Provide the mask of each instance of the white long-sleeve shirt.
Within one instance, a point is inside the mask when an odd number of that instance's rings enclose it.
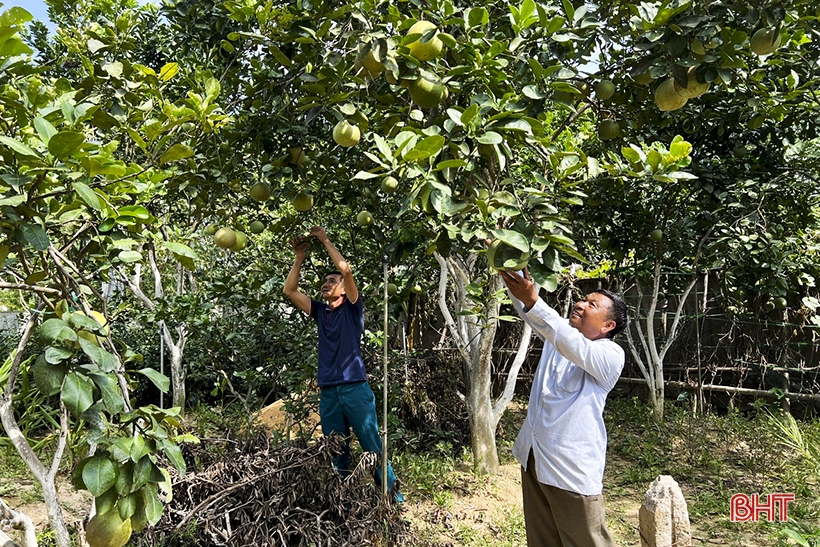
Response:
[[[531,390],[527,416],[513,448],[514,457],[526,468],[530,448],[533,452],[539,482],[584,495],[597,495],[602,493],[607,437],[602,415],[608,393],[615,385],[624,365],[625,357],[623,349],[609,338],[590,340],[539,298],[530,310],[524,312],[522,303],[513,297],[513,303],[519,314],[545,342]]]

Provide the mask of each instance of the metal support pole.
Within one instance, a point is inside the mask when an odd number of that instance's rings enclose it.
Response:
[[[388,476],[387,472],[388,462],[387,444],[388,426],[387,420],[388,416],[388,307],[388,270],[389,254],[385,253],[382,258],[383,264],[383,290],[384,313],[383,358],[383,403],[382,436],[382,495],[386,499],[388,490]]]
[[[163,326],[163,322],[159,323],[160,353],[160,373],[164,376],[164,347]],[[164,392],[160,390],[160,408],[164,408]]]

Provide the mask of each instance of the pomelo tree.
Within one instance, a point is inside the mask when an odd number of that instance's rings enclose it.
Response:
[[[631,8],[630,30],[601,70],[613,74],[621,95],[615,94],[608,107],[611,116],[622,119],[626,143],[605,174],[585,186],[594,205],[578,212],[575,227],[588,239],[600,239],[604,257],[615,260],[625,287],[635,286],[640,295],[630,340],[631,353],[648,384],[656,419],[663,417],[665,355],[678,336],[686,298],[704,271],[719,269],[724,272],[728,309],[758,312],[763,302],[788,296],[799,308],[801,298],[812,294],[816,269],[809,260],[796,258],[810,250],[805,243],[817,229],[816,204],[818,163],[808,151],[817,136],[817,125],[801,122],[817,105],[811,75],[817,47],[812,27],[817,17],[806,2],[795,2],[784,8],[755,3],[718,2],[707,9],[689,2]],[[669,142],[678,133],[692,145],[692,158],[684,176],[660,177],[657,168],[665,163],[662,149],[654,151],[639,143]],[[680,99],[687,99],[674,109],[653,108],[652,86],[670,85]],[[666,301],[672,320],[666,329],[657,312],[664,294],[681,294],[679,299]],[[754,40],[761,30],[777,37],[765,54]],[[661,238],[651,236],[656,229],[662,231]]]
[[[170,494],[170,480],[159,456],[184,472],[185,465],[178,443],[195,439],[178,431],[180,408],[132,407],[131,391],[141,377],[167,391],[169,379],[140,364],[141,356],[112,337],[103,281],[114,282],[113,272],[143,262],[145,249],[159,245],[185,263],[195,258],[187,244],[163,238],[158,218],[169,212],[156,204],[158,197],[179,190],[179,175],[198,140],[226,118],[210,104],[216,87],[205,78],[203,95],[194,93],[180,100],[167,100],[162,93],[177,69],[172,62],[155,70],[139,63],[123,62],[112,55],[112,43],[125,48],[133,28],[148,28],[152,13],[125,10],[118,14],[115,36],[125,40],[100,41],[111,28],[92,23],[84,30],[93,36],[67,33],[59,45],[79,55],[66,76],[84,75],[73,82],[69,77],[52,78],[32,60],[32,51],[22,40],[23,25],[32,18],[24,9],[13,7],[0,14],[4,42],[0,50],[4,86],[0,95],[0,121],[5,129],[0,139],[3,220],[0,224],[0,270],[2,289],[28,292],[35,302],[16,349],[9,357],[0,400],[0,414],[5,432],[42,487],[57,546],[71,545],[54,482],[67,449],[76,454],[73,478],[76,487],[89,490],[95,499],[96,523],[107,530],[114,521],[135,531],[160,519],[163,499]],[[13,400],[24,374],[33,378],[38,390],[59,409],[59,428],[55,430],[50,464],[43,463],[17,424]],[[188,122],[190,133],[179,129]]]
[[[689,2],[604,5],[544,4],[528,1],[483,6],[451,1],[433,2],[423,10],[411,2],[300,3],[277,6],[252,2],[168,2],[161,10],[168,48],[157,43],[157,33],[140,35],[147,48],[136,50],[155,71],[174,61],[181,75],[166,82],[190,111],[176,111],[186,120],[178,124],[152,123],[167,141],[202,124],[205,136],[181,143],[185,172],[161,182],[194,204],[188,216],[224,226],[247,206],[246,189],[264,180],[270,187],[271,229],[285,240],[321,210],[352,224],[363,209],[374,218],[367,234],[374,246],[386,248],[405,239],[399,227],[412,226],[431,252],[446,260],[481,260],[485,238],[498,238],[532,256],[528,264],[537,281],[550,290],[563,259],[584,260],[574,244],[569,216],[585,201],[584,182],[611,175],[602,166],[618,164],[612,176],[629,175],[632,166],[606,155],[629,142],[650,156],[653,141],[670,149],[678,120],[697,154],[719,121],[765,123],[755,104],[729,101],[739,80],[751,87],[777,76],[794,90],[765,99],[763,108],[784,120],[799,122],[779,100],[809,90],[777,60],[780,53],[799,57],[811,39],[809,3],[797,2],[791,11],[766,10],[749,3],[719,2],[707,11]],[[478,469],[491,472],[497,465],[488,384],[471,380],[487,376],[487,360],[465,369],[472,402],[467,406],[475,425],[473,448]],[[749,71],[752,28],[775,25],[788,37],[764,64],[765,71]],[[693,94],[691,67],[698,85],[710,84],[705,95],[689,98],[682,108],[665,113],[654,102],[654,86],[672,77],[672,92]],[[477,300],[491,303],[495,292],[490,282],[450,278],[460,291],[470,289]],[[343,122],[357,127],[360,137],[335,145],[332,130]],[[215,91],[232,121],[213,132]],[[599,79],[611,80],[616,92],[605,99],[589,92]],[[300,194],[313,196],[313,206],[299,215],[291,203]],[[389,196],[379,190],[380,181],[389,175],[398,179],[397,191]],[[96,50],[111,62],[129,53],[109,47]],[[603,148],[591,128],[607,120]],[[298,144],[306,158],[293,163],[289,150]],[[477,317],[477,324],[487,326],[498,319],[493,314]],[[712,105],[718,114],[697,107],[698,101]],[[422,32],[409,32],[420,21],[428,21]],[[192,83],[201,89],[182,99]],[[85,41],[97,49],[99,37]]]

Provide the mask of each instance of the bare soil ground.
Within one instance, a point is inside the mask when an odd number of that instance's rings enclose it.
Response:
[[[520,466],[516,463],[505,463],[498,475],[475,481],[470,487],[456,493],[443,505],[432,500],[408,500],[406,515],[423,538],[430,538],[443,545],[468,545],[526,547],[526,539],[523,524],[522,500],[520,486]],[[767,531],[754,524],[737,524],[729,522],[729,515],[718,515],[705,518],[692,519],[693,546],[768,547],[776,542]],[[638,512],[645,494],[637,489],[618,488],[605,490],[609,528],[619,546],[640,546]],[[620,465],[608,465],[606,483],[611,485]],[[684,484],[684,496],[689,498],[692,493]]]

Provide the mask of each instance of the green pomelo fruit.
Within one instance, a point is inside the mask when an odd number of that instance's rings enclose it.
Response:
[[[242,232],[237,230],[238,231],[234,231],[235,237],[235,242],[230,248],[230,250],[236,252],[240,251],[246,247],[248,240],[247,235]]]
[[[781,38],[779,33],[776,28],[761,28],[754,33],[750,41],[750,46],[752,51],[759,56],[767,55],[774,52],[781,45]]]
[[[419,38],[407,45],[411,55],[416,59],[420,61],[430,60],[436,58],[441,54],[444,45],[442,41],[437,37],[437,33],[430,39],[425,42],[422,40],[429,31],[436,29],[435,25],[428,21],[419,21],[409,28],[407,35],[420,34]]]
[[[687,86],[685,87],[680,86],[676,81],[674,84],[674,90],[682,97],[688,99],[695,98],[703,94],[709,89],[710,85],[707,81],[703,83],[698,82],[695,67],[691,67],[687,72]]]
[[[594,90],[596,97],[600,100],[605,101],[611,98],[615,94],[616,88],[614,83],[610,80],[601,80],[595,84]]]
[[[333,138],[336,143],[344,147],[351,147],[355,145],[359,142],[361,136],[359,127],[351,124],[344,120],[337,123],[333,130]]]
[[[270,186],[265,182],[261,181],[256,183],[251,187],[250,191],[250,195],[252,199],[262,202],[267,200],[271,196],[271,191]]]
[[[686,104],[687,100],[686,98],[681,96],[675,89],[675,83],[674,78],[669,78],[660,84],[655,91],[655,101],[660,110],[665,111],[673,111],[681,108]]]
[[[417,105],[422,108],[432,108],[437,106],[447,99],[449,92],[447,87],[440,83],[430,81],[422,77],[410,84],[409,89],[411,100]]]
[[[230,228],[224,227],[219,229],[216,233],[214,237],[215,244],[219,247],[225,249],[230,249],[236,242],[236,233]]]
[[[499,239],[494,239],[490,245],[487,251],[488,262],[491,268],[497,271],[508,270],[520,270],[526,267],[529,259],[529,253],[520,250],[505,243]]]
[[[90,547],[123,547],[131,537],[132,529],[130,518],[122,520],[117,509],[113,509],[101,514],[97,513],[91,519],[86,528],[86,539]]]
[[[620,135],[620,127],[618,123],[614,120],[610,119],[605,119],[600,122],[598,128],[598,135],[601,140],[608,140],[616,138]]]
[[[394,193],[397,189],[398,185],[398,181],[395,177],[391,176],[387,176],[382,180],[381,185],[381,189],[385,194],[390,194]]]
[[[293,199],[293,205],[298,211],[303,212],[310,210],[314,204],[314,199],[312,195],[303,192],[299,192]]]
[[[366,227],[371,225],[373,221],[373,217],[368,211],[364,210],[359,213],[356,218],[359,225],[363,227]]]

